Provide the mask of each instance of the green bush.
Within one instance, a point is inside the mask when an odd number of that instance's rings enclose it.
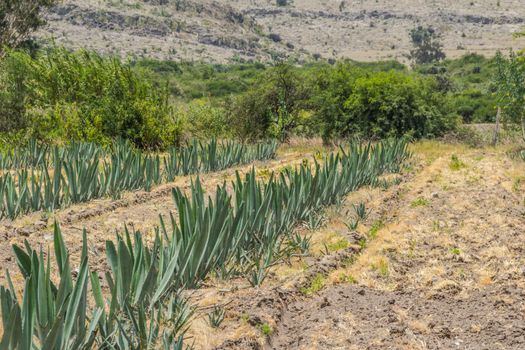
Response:
[[[478,54],[467,54],[462,57],[454,60],[448,59],[443,61],[437,66],[434,64],[416,66],[416,71],[424,75],[431,75],[438,79],[442,76],[447,77],[449,84],[447,93],[451,99],[453,107],[462,118],[465,123],[479,123],[494,122],[496,113],[494,108],[497,104],[497,100],[493,93],[496,89],[492,82],[493,78],[497,71],[496,58],[487,58]]]
[[[120,137],[125,138],[142,148],[161,148],[175,142],[178,133],[177,126],[172,120],[167,91],[153,88],[148,82],[142,79],[128,66],[116,58],[104,58],[95,53],[86,51],[70,52],[60,48],[55,48],[34,57],[23,51],[10,51],[1,62],[0,93],[0,116],[2,131],[25,130],[26,135],[45,141],[72,140],[92,141],[107,145],[112,139]]]
[[[452,101],[455,109],[465,123],[469,123],[473,122],[482,123],[494,122],[496,112],[495,110],[496,102],[495,98],[491,94],[483,92],[474,88],[467,89],[453,96]]]
[[[208,139],[213,138],[224,138],[232,135],[232,130],[231,132],[229,117],[224,108],[214,106],[207,100],[200,99],[202,100],[195,100],[186,105],[179,107],[175,112],[177,119],[181,124],[181,129],[188,134],[188,138]]]
[[[497,87],[496,94],[498,104],[502,109],[505,122],[516,123],[520,123],[523,138],[525,139],[525,55],[522,53],[515,53],[511,52],[510,57],[506,58],[499,51],[496,56],[497,72],[494,77],[494,83]]]
[[[346,100],[353,92],[356,79],[366,74],[365,70],[347,62],[340,63],[333,67],[326,67],[320,70],[313,78],[314,92],[312,95],[311,104],[315,112],[318,127],[318,131],[322,134],[324,140],[328,141],[336,137],[342,136],[341,131],[346,128],[347,120],[346,116],[347,114],[344,104]]]
[[[233,126],[237,135],[243,139],[258,139],[270,137],[275,137],[285,142],[300,123],[300,113],[304,109],[310,93],[306,81],[296,68],[288,64],[281,64],[265,72],[246,93],[236,98],[230,106],[229,110]]]
[[[316,78],[316,92],[313,102],[315,111],[323,137],[327,141],[334,138],[341,138],[353,136],[361,136],[369,138],[379,138],[393,136],[410,135],[416,138],[439,135],[454,127],[457,119],[451,111],[449,100],[445,94],[439,92],[438,84],[435,79],[422,77],[399,70],[373,72],[367,71],[350,64],[345,63],[324,71]]]
[[[382,138],[383,137],[409,135],[417,138],[428,136],[437,136],[452,128],[456,122],[456,118],[448,112],[444,106],[446,98],[443,94],[436,93],[435,83],[433,79],[418,78],[414,76],[403,73],[391,71],[387,73],[381,72],[368,77],[363,77],[356,80],[354,91],[344,103],[348,118],[343,133],[352,134],[358,134],[368,137]]]

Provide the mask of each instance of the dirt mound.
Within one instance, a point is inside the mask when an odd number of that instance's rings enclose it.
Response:
[[[503,291],[497,288],[476,292],[464,299],[456,299],[447,292],[433,299],[426,299],[416,292],[389,292],[351,285],[340,285],[324,292],[312,300],[303,301],[290,305],[274,335],[270,340],[267,349],[454,349],[520,349],[525,347],[525,321],[522,315],[522,301],[525,295],[524,291],[514,288],[508,288]]]

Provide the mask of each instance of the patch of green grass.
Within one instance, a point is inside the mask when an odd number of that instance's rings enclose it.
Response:
[[[355,262],[355,255],[350,255],[352,256],[345,257],[341,262],[341,266],[343,267],[347,267],[351,265]]]
[[[342,283],[356,284],[357,282],[357,281],[353,276],[349,274],[341,273],[339,277],[339,281]]]
[[[428,199],[421,197],[419,197],[417,198],[411,202],[410,206],[413,208],[421,206],[425,206],[429,204],[429,203]]]
[[[321,161],[324,159],[325,155],[323,151],[319,150],[315,152],[314,157],[316,160]]]
[[[379,231],[383,226],[384,228],[384,224],[382,220],[376,220],[372,225],[369,231],[368,236],[371,240],[372,239],[376,238]]]
[[[341,250],[347,248],[348,248],[349,244],[348,240],[342,238],[337,241],[329,244],[327,246],[328,250],[332,252]]]
[[[415,256],[415,252],[417,244],[417,241],[415,239],[411,239],[410,241],[409,239],[409,254],[408,254],[410,258],[413,258]]]
[[[292,165],[288,164],[289,165],[284,166],[280,168],[279,167],[279,172],[281,173],[292,172],[294,169]]]
[[[383,258],[381,258],[378,262],[371,265],[371,268],[375,271],[377,271],[380,276],[383,277],[387,277],[389,274],[389,266],[387,261]]]
[[[472,185],[480,183],[481,179],[479,176],[470,176],[467,180],[467,184],[470,185]]]
[[[309,287],[301,288],[301,291],[304,295],[309,296],[313,295],[320,291],[322,289],[323,289],[326,283],[325,277],[321,274],[317,274],[311,281]]]
[[[432,231],[436,232],[440,231],[441,227],[440,221],[438,220],[434,220],[432,224]]]
[[[462,161],[459,159],[457,155],[453,154],[451,157],[450,163],[449,164],[449,168],[454,171],[457,171],[461,169],[466,167],[466,164]]]
[[[473,159],[476,161],[480,161],[485,158],[483,157],[485,156],[480,155],[479,156],[475,156]]]
[[[413,165],[405,165],[402,169],[402,173],[406,173],[407,174],[415,172],[415,169]]]
[[[240,317],[240,319],[241,323],[246,324],[248,323],[250,317],[248,313],[243,312]]]
[[[457,247],[454,247],[449,250],[451,254],[455,255],[459,255],[461,254],[461,250]]]
[[[262,334],[266,336],[270,336],[273,332],[273,328],[267,323],[262,323],[264,324],[259,325],[259,328]]]
[[[523,176],[519,176],[513,179],[513,181],[512,190],[515,192],[519,192],[521,188],[523,183],[525,183],[525,177]]]
[[[266,178],[270,178],[271,174],[272,176],[272,171],[268,168],[262,168],[258,170],[257,169],[257,174],[259,177]]]

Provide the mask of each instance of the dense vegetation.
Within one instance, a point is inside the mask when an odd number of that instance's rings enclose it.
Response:
[[[158,148],[173,144],[177,138],[175,125],[170,118],[171,114],[167,92],[160,89],[152,89],[151,84],[137,76],[130,67],[123,64],[117,58],[104,58],[92,52],[83,51],[71,53],[63,49],[54,49],[44,52],[38,52],[34,57],[23,51],[9,51],[6,56],[0,63],[0,131],[11,131],[23,130],[25,137],[47,141],[56,140],[71,140],[95,142],[102,144],[109,144],[111,140],[120,137],[130,140],[138,146],[145,148]]]
[[[403,71],[394,71],[371,73],[362,70],[341,65],[319,76],[317,82],[315,102],[316,110],[313,117],[319,119],[320,128],[325,139],[348,137],[354,135],[370,138],[379,138],[389,136],[411,135],[418,138],[428,136],[438,136],[453,128],[456,122],[456,116],[446,103],[447,97],[437,89],[435,80]]]
[[[504,120],[507,122],[520,124],[523,138],[525,141],[525,56],[511,52],[510,57],[506,58],[500,54],[496,55],[497,73],[496,77],[497,91],[496,98],[497,96],[498,106],[504,110]]]
[[[140,148],[163,149],[194,137],[204,139],[214,137],[253,140],[271,137],[286,141],[291,135],[322,136],[326,142],[351,137],[381,138],[387,136],[410,135],[417,138],[439,136],[456,127],[459,122],[489,122],[494,120],[497,99],[493,94],[495,87],[491,82],[497,67],[495,60],[472,54],[459,59],[416,65],[413,71],[394,61],[366,63],[343,61],[333,64],[318,62],[299,67],[282,63],[272,67],[259,64],[216,65],[198,63],[181,63],[146,60],[127,62],[114,58],[105,58],[88,51],[72,52],[56,48],[32,53],[19,50],[7,51],[0,63],[0,130],[4,143],[25,143],[31,138],[53,143],[70,140],[94,142],[108,146],[117,137],[126,138]]]
[[[459,114],[465,123],[479,123],[494,122],[496,113],[495,109],[497,104],[497,100],[493,93],[496,91],[495,77],[497,73],[497,69],[496,58],[486,58],[477,54],[468,54],[459,59],[453,60],[447,59],[438,64],[427,64],[416,67],[418,73],[434,77],[438,83],[439,90],[446,91],[454,110]]]
[[[412,69],[394,61],[364,64],[351,61],[319,62],[297,67],[283,62],[266,66],[261,64],[217,65],[140,60],[128,62],[86,51],[71,52],[60,48],[33,51],[13,48],[21,42],[9,43],[0,58],[0,131],[4,139],[0,156],[0,219],[13,219],[33,211],[52,211],[72,204],[104,197],[118,198],[124,191],[142,189],[149,192],[154,185],[173,180],[176,176],[215,171],[276,156],[277,140],[249,144],[244,142],[271,138],[286,142],[293,135],[322,136],[326,143],[364,138],[374,143],[344,142],[337,152],[304,160],[295,168],[285,168],[258,181],[255,169],[216,186],[213,193],[206,193],[197,176],[187,190],[171,189],[178,216],[162,217],[152,237],[126,229],[105,245],[107,271],[100,277],[90,262],[85,230],[78,268],[74,271],[58,223],[53,234],[54,258],[26,243],[12,248],[25,286],[18,291],[7,272],[7,286],[0,287],[1,349],[185,349],[184,336],[193,311],[186,298],[185,290],[198,288],[211,274],[222,279],[245,278],[253,287],[261,286],[273,264],[308,252],[311,237],[293,233],[299,223],[322,221],[320,213],[326,206],[341,204],[347,194],[364,186],[388,187],[399,179],[378,178],[385,173],[397,173],[410,155],[406,136],[416,138],[441,136],[464,122],[493,121],[494,107],[501,107],[513,122],[521,122],[525,134],[525,65],[521,56],[486,58],[472,54],[457,60],[445,60],[436,33],[428,28],[417,28],[410,33],[416,48],[411,53]],[[16,12],[16,2],[0,6],[0,25],[4,26],[6,9]],[[365,205],[355,207],[359,218],[367,215]],[[38,10],[54,1],[35,1]],[[216,138],[235,138],[243,140],[218,142]],[[28,32],[41,22],[37,21],[29,25]],[[284,7],[288,1],[276,1]]]

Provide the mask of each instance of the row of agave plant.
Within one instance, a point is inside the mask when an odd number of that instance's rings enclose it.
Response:
[[[59,283],[54,284],[49,259],[45,260],[43,252],[33,251],[28,243],[23,248],[15,246],[14,250],[21,273],[26,278],[22,301],[18,301],[11,279],[8,274],[8,288],[0,287],[0,303],[4,333],[0,341],[0,348],[11,350],[48,349],[183,349],[185,333],[193,311],[183,291],[198,287],[211,273],[221,278],[246,277],[254,287],[262,283],[270,266],[300,249],[293,227],[323,207],[340,202],[346,194],[364,185],[372,185],[379,175],[387,171],[397,171],[409,154],[404,140],[391,140],[375,145],[351,145],[349,149],[332,154],[325,158],[323,163],[304,164],[292,170],[286,170],[266,181],[257,179],[253,169],[243,177],[239,173],[230,186],[226,184],[217,186],[214,196],[207,197],[198,178],[186,194],[176,187],[172,193],[177,209],[177,217],[171,214],[169,226],[161,216],[152,244],[148,244],[139,232],[131,233],[126,229],[123,235],[106,243],[106,253],[109,270],[103,277],[89,270],[86,232],[76,281],[72,279],[68,254],[59,229],[55,224],[54,247]],[[87,297],[90,284],[92,298]]]
[[[6,151],[0,153],[0,170],[8,170],[21,168],[34,167],[42,164],[48,156],[48,148],[44,145],[37,142],[37,141],[33,139],[28,142],[26,146]]]
[[[204,172],[217,171],[237,165],[244,164],[257,160],[267,160],[275,157],[277,146],[275,141],[253,145],[247,145],[231,141],[220,143],[216,140],[211,140],[208,144],[194,141],[179,149],[173,147],[166,156],[145,153],[136,149],[128,142],[120,141],[113,144],[110,150],[106,151],[97,145],[74,143],[64,148],[54,147],[47,151],[33,143],[28,146],[27,154],[34,154],[25,158],[14,155],[10,165],[25,164],[22,168],[8,171],[0,176],[0,219],[7,217],[12,219],[29,212],[41,210],[52,210],[73,204],[107,196],[118,198],[123,191],[142,189],[150,191],[153,186],[165,181],[173,181],[176,176]]]

